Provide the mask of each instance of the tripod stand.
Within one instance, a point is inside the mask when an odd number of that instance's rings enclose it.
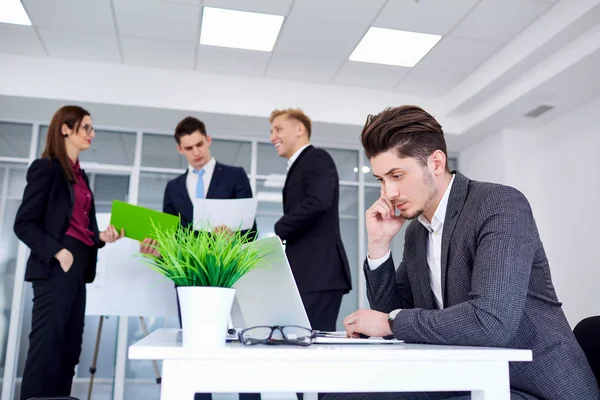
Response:
[[[91,400],[92,393],[94,380],[97,369],[97,362],[99,351],[100,340],[103,326],[104,319],[109,317],[100,316],[97,332],[92,363],[89,370],[90,374],[90,381],[88,391],[88,395],[87,399]],[[156,383],[160,385],[161,381],[160,373],[156,361],[152,359],[152,363],[155,374]],[[142,330],[143,335],[147,337],[148,333],[147,327],[143,317],[139,317],[140,326]]]

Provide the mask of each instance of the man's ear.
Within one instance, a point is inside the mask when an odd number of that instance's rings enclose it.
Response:
[[[295,127],[296,129],[296,135],[297,137],[301,137],[305,132],[305,129],[303,124],[298,121],[295,121],[296,125]]]
[[[206,137],[206,142],[207,146],[210,146],[212,142],[212,138],[211,136],[207,134]]]
[[[183,150],[179,144],[176,144],[176,148],[179,153],[183,155],[184,154]]]
[[[434,174],[438,175],[444,173],[446,168],[447,159],[444,153],[440,150],[435,150],[430,156],[428,161],[430,162],[433,169]]]

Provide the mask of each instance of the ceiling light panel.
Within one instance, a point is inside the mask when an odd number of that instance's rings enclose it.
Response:
[[[413,32],[389,29],[375,27],[371,27],[367,32],[350,56],[349,60],[354,61],[388,65],[406,67],[414,67],[439,41],[442,37],[438,35]]]
[[[284,16],[208,7],[204,7],[202,21],[200,40],[200,44],[205,45],[270,52],[274,46],[280,31],[284,18]]]

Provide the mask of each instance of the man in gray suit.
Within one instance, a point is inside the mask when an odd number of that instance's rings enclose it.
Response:
[[[520,192],[513,188],[496,184],[473,181],[458,172],[452,173],[448,170],[446,145],[441,126],[430,114],[415,106],[404,106],[385,110],[368,118],[361,139],[374,175],[381,184],[381,197],[366,211],[366,226],[368,234],[368,256],[364,265],[370,309],[359,310],[345,318],[344,322],[348,335],[393,336],[403,341],[445,345],[486,346],[533,350],[533,361],[510,364],[511,399],[600,400],[599,389],[585,357],[568,324],[552,284],[549,266],[528,201]],[[326,399],[470,399],[468,392],[448,393],[329,394]],[[390,253],[390,242],[406,221],[415,219],[406,230],[404,256],[397,271]]]

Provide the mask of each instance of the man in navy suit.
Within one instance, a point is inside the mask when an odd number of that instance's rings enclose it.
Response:
[[[210,149],[212,138],[207,133],[203,122],[193,117],[186,117],[177,125],[174,136],[178,152],[188,160],[188,169],[182,174],[168,182],[164,193],[163,204],[163,212],[181,217],[181,224],[186,227],[193,222],[193,200],[198,198],[219,199],[229,199],[252,198],[252,190],[246,173],[242,167],[231,166],[219,163],[211,156]],[[251,240],[255,240],[256,232],[256,223],[249,234]],[[144,243],[149,244],[151,239],[146,239]],[[151,251],[144,245],[146,252]]]
[[[253,197],[249,180],[246,173],[242,167],[231,166],[219,163],[211,156],[210,149],[212,138],[207,133],[204,122],[192,117],[186,117],[176,127],[174,136],[178,152],[188,160],[188,169],[182,174],[168,182],[164,193],[163,204],[163,212],[178,216],[180,216],[181,224],[186,227],[193,222],[193,200],[201,198],[218,199],[236,199]],[[157,242],[147,237],[141,245],[141,253],[159,255],[159,251],[155,247]],[[260,399],[260,394],[240,394],[240,400],[246,400]],[[197,393],[194,400],[211,400],[211,394],[203,394]],[[253,241],[256,237],[256,221],[248,234],[248,238]],[[228,229],[226,226],[220,229]],[[243,235],[248,231],[242,231]]]

